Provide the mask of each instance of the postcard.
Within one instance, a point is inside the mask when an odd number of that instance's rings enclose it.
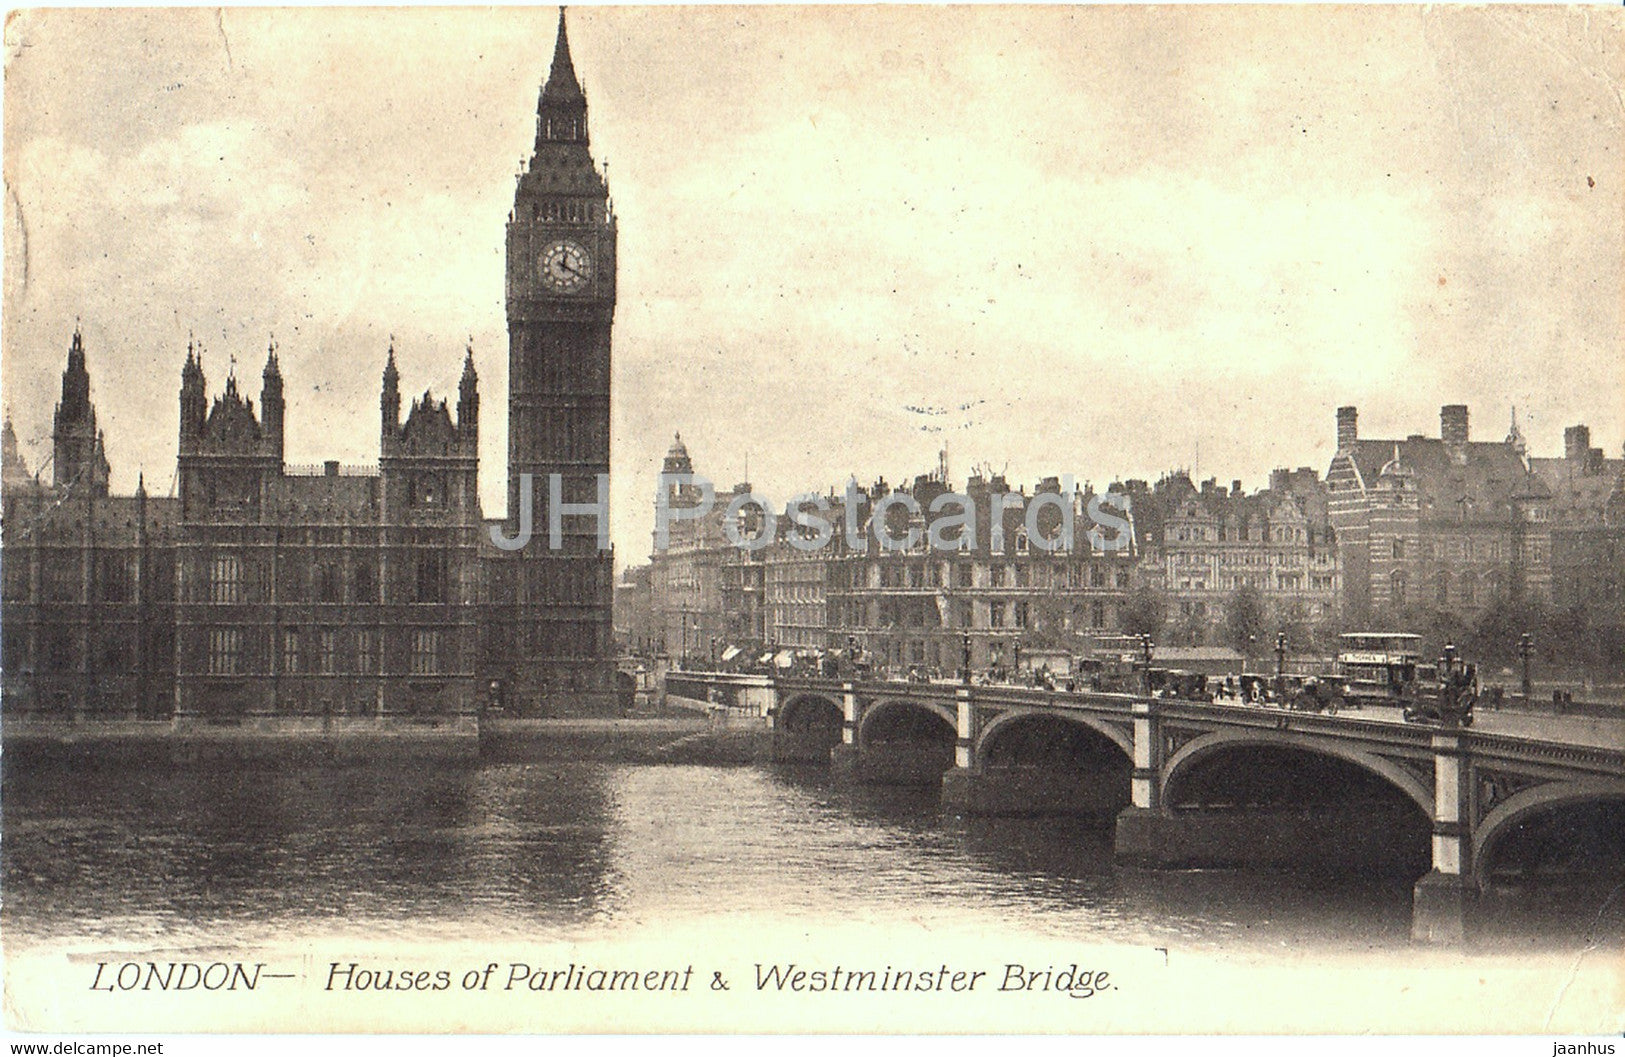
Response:
[[[3,865],[5,1025],[17,1033],[536,1033],[1617,1034],[1625,1022],[1625,192],[1624,19],[1618,6],[684,6],[551,8],[31,9],[8,16],[4,102]]]

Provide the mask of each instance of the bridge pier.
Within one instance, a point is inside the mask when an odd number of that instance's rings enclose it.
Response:
[[[1165,866],[1164,849],[1173,843],[1171,822],[1161,808],[1161,776],[1163,740],[1160,722],[1150,701],[1136,700],[1131,705],[1133,740],[1133,769],[1131,773],[1131,805],[1117,816],[1113,855],[1118,861],[1138,865]]]
[[[841,741],[830,750],[832,778],[837,784],[858,782],[862,780],[859,773],[860,760],[857,739],[858,705],[853,683],[847,682],[841,684],[842,698],[842,716]]]
[[[1466,924],[1478,891],[1471,874],[1473,857],[1471,823],[1471,765],[1459,729],[1437,732],[1432,739],[1435,781],[1432,827],[1432,870],[1418,881],[1413,892],[1412,940],[1419,943],[1458,944],[1465,940]]]
[[[1115,782],[1103,776],[1063,773],[1041,767],[1001,766],[974,768],[955,767],[942,775],[942,807],[949,813],[962,816],[1000,816],[1077,815],[1111,819],[1124,809],[1121,791]]]
[[[841,744],[831,750],[832,777],[835,782],[880,785],[912,785],[925,786],[939,783],[950,762],[946,749],[935,746],[881,742],[864,746]]]

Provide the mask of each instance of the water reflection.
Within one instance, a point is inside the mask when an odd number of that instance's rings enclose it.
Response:
[[[610,796],[602,769],[517,766],[500,769],[396,766],[340,769],[196,768],[178,772],[112,768],[79,775],[8,768],[5,777],[4,916],[8,937],[59,935],[139,939],[174,938],[226,927],[270,936],[283,930],[339,927],[375,935],[422,934],[421,925],[524,926],[524,919],[489,909],[543,905],[551,923],[583,922],[599,913],[613,885],[607,873],[606,825]]]
[[[509,936],[535,939],[690,919],[919,926],[1160,946],[1401,948],[1408,942],[1410,881],[1284,871],[1141,872],[1113,866],[1110,826],[1071,818],[946,820],[934,789],[832,787],[826,770],[643,766],[558,762],[429,767],[110,769],[87,773],[6,770],[3,903],[0,913],[9,942],[80,940],[117,944],[248,943],[302,936],[344,934],[421,939]],[[1589,941],[1617,945],[1625,931],[1625,911],[1611,883],[1521,897],[1492,892],[1485,943],[1526,947]]]

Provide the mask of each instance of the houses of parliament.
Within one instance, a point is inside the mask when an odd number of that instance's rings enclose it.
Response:
[[[612,563],[589,516],[565,519],[562,546],[499,550],[491,534],[514,535],[514,527],[482,516],[477,484],[480,394],[471,351],[465,355],[456,399],[425,393],[405,406],[393,347],[382,353],[377,466],[291,466],[283,456],[289,406],[275,344],[265,358],[257,404],[233,372],[212,395],[199,349],[189,346],[180,372],[176,494],[111,495],[106,447],[91,392],[95,354],[75,331],[68,346],[49,469],[26,466],[10,421],[4,425],[3,687],[6,715],[48,718],[182,718],[208,722],[284,716],[462,717],[494,705],[521,716],[606,711],[615,703],[611,623]],[[592,503],[609,462],[610,345],[616,294],[616,227],[606,183],[589,150],[587,103],[575,74],[561,11],[552,65],[539,97],[534,155],[519,176],[506,234],[509,365],[508,517],[517,519],[520,474],[533,475],[541,511],[556,473],[566,503]]]

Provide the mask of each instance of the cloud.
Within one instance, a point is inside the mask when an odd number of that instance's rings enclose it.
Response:
[[[705,474],[753,474],[771,493],[920,471],[947,442],[956,466],[989,460],[1028,480],[1063,470],[1097,480],[1192,463],[1256,481],[1274,464],[1325,465],[1335,405],[1356,402],[1374,432],[1431,430],[1439,403],[1468,401],[1480,423],[1517,403],[1537,451],[1555,446],[1568,419],[1589,421],[1600,441],[1625,430],[1623,328],[1619,11],[1339,8],[711,8],[572,9],[572,43],[622,224],[614,386],[615,538],[626,561],[644,553],[658,460],[680,428]],[[253,374],[274,331],[290,386],[290,459],[375,459],[377,372],[394,333],[407,391],[451,389],[471,335],[484,391],[482,494],[500,508],[506,460],[502,230],[552,41],[551,10],[254,11],[34,11],[14,20],[6,99],[5,397],[26,439],[47,436],[67,336],[82,318],[119,488],[173,467],[175,386],[188,330],[205,340],[215,385],[232,355]],[[926,430],[909,406],[957,409]]]

